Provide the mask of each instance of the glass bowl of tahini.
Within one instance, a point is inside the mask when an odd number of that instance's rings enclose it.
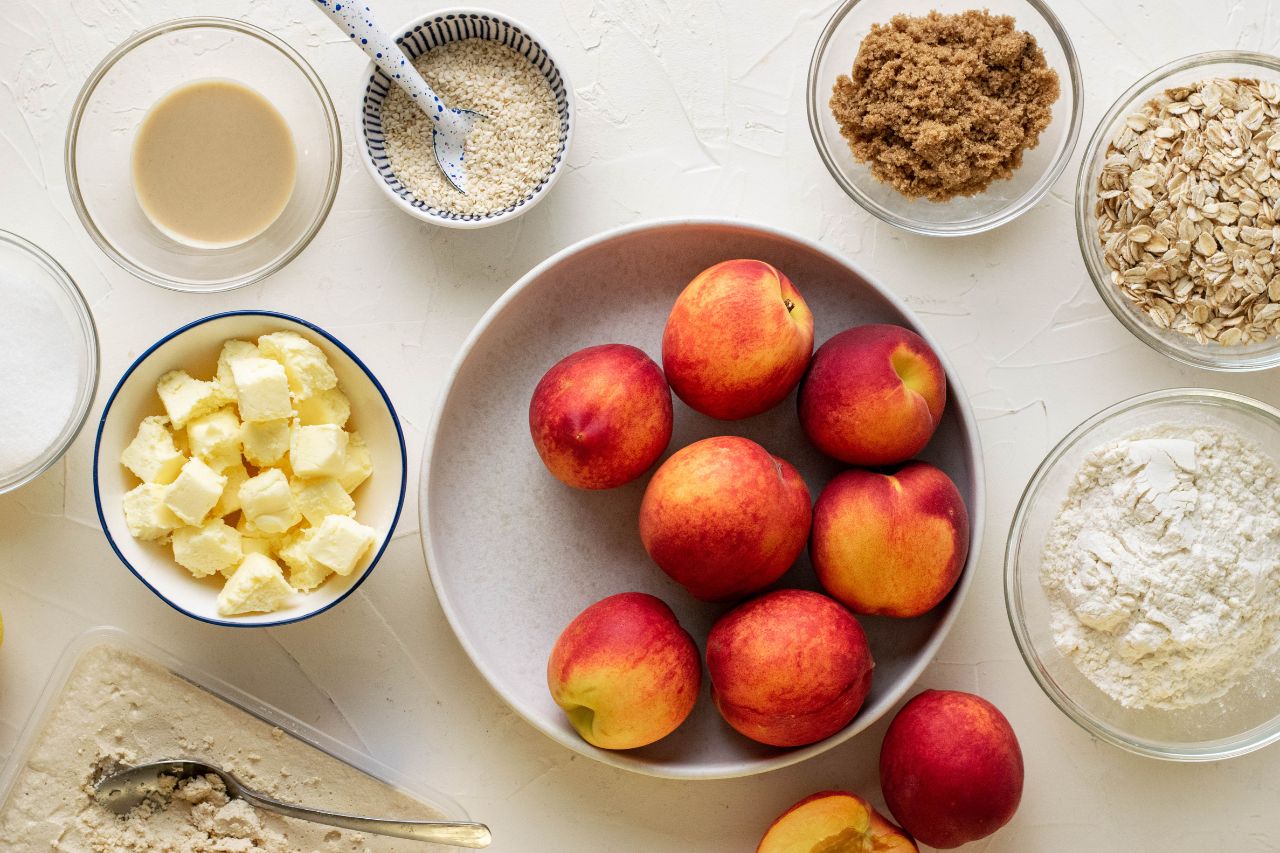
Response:
[[[73,204],[88,234],[113,261],[144,281],[169,289],[199,292],[223,291],[251,284],[276,272],[302,252],[324,223],[336,194],[342,160],[339,126],[332,100],[315,72],[294,49],[267,31],[239,21],[204,17],[172,20],[136,33],[106,56],[87,79],[75,103],[67,133],[64,165]]]
[[[1138,755],[1177,761],[1212,761],[1240,756],[1280,740],[1280,605],[1280,504],[1280,409],[1238,394],[1200,388],[1155,391],[1114,404],[1080,424],[1059,442],[1031,477],[1012,521],[1005,557],[1005,593],[1010,625],[1027,667],[1050,701],[1090,735]]]

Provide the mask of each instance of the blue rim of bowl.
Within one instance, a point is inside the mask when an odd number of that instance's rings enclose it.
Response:
[[[801,245],[856,275],[913,324],[915,330],[937,354],[946,374],[949,388],[948,406],[954,405],[963,432],[972,441],[966,459],[972,466],[974,501],[968,507],[971,525],[969,550],[959,579],[940,607],[948,608],[925,643],[922,657],[907,668],[903,683],[875,717],[868,718],[865,705],[844,729],[815,743],[783,750],[744,769],[715,768],[704,772],[659,770],[622,750],[597,749],[575,734],[544,728],[527,706],[508,694],[503,684],[463,630],[461,620],[443,586],[430,524],[419,523],[419,537],[432,586],[450,629],[474,667],[489,686],[514,713],[539,732],[573,752],[611,766],[652,777],[693,781],[747,777],[794,765],[832,749],[875,725],[903,700],[935,658],[958,619],[978,571],[985,528],[987,493],[984,451],[975,411],[949,355],[906,302],[852,259],[819,242],[784,228],[754,221],[708,216],[648,219],[609,228],[559,250],[525,273],[494,302],[472,329],[454,357],[438,393],[426,433],[418,483],[420,522],[426,522],[432,510],[429,495],[430,473],[446,405],[458,375],[473,350],[495,319],[512,305],[532,283],[573,256],[613,241],[650,231],[689,226],[748,231]]]
[[[1263,748],[1280,739],[1280,716],[1268,727],[1265,723],[1232,738],[1218,738],[1228,744],[1223,747],[1158,747],[1125,736],[1097,720],[1065,691],[1057,687],[1030,637],[1022,604],[1023,579],[1018,570],[1018,552],[1032,508],[1040,495],[1045,477],[1071,448],[1113,417],[1154,405],[1182,402],[1223,406],[1265,416],[1280,424],[1280,409],[1245,395],[1218,389],[1194,387],[1175,387],[1136,395],[1107,406],[1073,428],[1049,450],[1029,479],[1018,500],[1006,540],[1003,570],[1003,579],[1006,615],[1019,652],[1033,679],[1054,706],[1089,735],[1131,753],[1145,757],[1185,763],[1210,762],[1239,757]],[[1270,728],[1264,736],[1249,742],[1244,735]]]
[[[92,473],[95,506],[103,532],[111,548],[121,562],[151,592],[175,610],[206,624],[239,628],[260,628],[277,627],[302,621],[324,613],[342,602],[359,588],[372,572],[389,546],[405,502],[408,472],[406,443],[397,413],[385,389],[367,365],[348,347],[328,331],[308,321],[292,315],[268,310],[245,309],[222,312],[192,321],[165,335],[141,353],[121,376],[104,405],[95,436]],[[206,617],[181,607],[155,588],[128,560],[117,545],[108,527],[102,503],[98,473],[103,432],[114,401],[127,380],[156,350],[171,340],[194,328],[216,320],[235,316],[260,316],[280,319],[300,325],[320,335],[337,347],[361,369],[382,397],[396,430],[401,462],[400,490],[395,511],[382,543],[363,573],[342,595],[323,607],[307,614],[277,621],[248,623]]]
[[[485,38],[472,33],[468,19],[478,19],[482,24],[491,21],[505,29],[503,37],[489,40],[516,49],[544,75],[555,97],[560,124],[559,145],[550,170],[536,187],[518,201],[500,210],[479,214],[460,214],[438,208],[418,199],[402,184],[390,165],[381,124],[381,104],[390,91],[390,84],[372,62],[368,65],[364,74],[365,85],[361,91],[358,133],[362,142],[360,158],[377,185],[396,205],[417,218],[433,224],[464,229],[485,227],[514,219],[535,206],[559,179],[572,144],[575,108],[573,89],[567,77],[544,44],[527,26],[506,15],[488,9],[468,7],[432,13],[409,21],[396,30],[396,44],[402,46],[406,39],[422,36],[426,27],[449,27],[449,38],[411,55],[405,51],[412,61],[438,46],[471,38]],[[521,37],[529,42],[522,51],[509,43]],[[533,60],[539,54],[542,61]]]
[[[171,291],[198,293],[226,292],[262,281],[284,268],[305,251],[327,220],[336,199],[342,171],[343,153],[340,123],[332,98],[319,75],[300,53],[282,39],[262,28],[236,19],[214,16],[192,16],[168,20],[135,32],[106,55],[86,78],[74,102],[64,139],[63,163],[69,196],[82,226],[99,249],[118,266],[142,281]],[[328,131],[327,139],[332,155],[322,200],[305,232],[282,254],[271,262],[245,274],[220,280],[206,285],[170,277],[141,266],[125,255],[99,228],[80,191],[79,168],[77,164],[78,138],[84,112],[93,94],[115,64],[141,45],[164,34],[203,27],[230,30],[258,40],[275,49],[291,62],[309,83],[320,102]]]
[[[818,116],[817,71],[835,31],[852,9],[865,0],[845,0],[824,26],[812,53],[807,74],[806,112],[811,135],[820,158],[837,185],[859,206],[880,220],[909,232],[925,236],[952,237],[972,236],[1008,224],[1036,205],[1049,191],[1065,170],[1074,153],[1082,126],[1084,98],[1083,81],[1078,57],[1066,28],[1045,0],[1024,0],[1046,23],[1057,39],[1066,59],[1072,97],[1068,112],[1068,132],[1061,152],[1033,188],[1012,204],[995,213],[957,223],[923,223],[894,214],[873,201],[844,176],[836,164],[820,128]]]

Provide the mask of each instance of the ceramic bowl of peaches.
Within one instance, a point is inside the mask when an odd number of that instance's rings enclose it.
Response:
[[[95,443],[94,488],[99,517],[110,544],[125,566],[162,600],[191,617],[214,624],[261,627],[298,621],[337,605],[369,575],[389,541],[404,501],[406,460],[403,438],[392,403],[368,367],[332,334],[299,318],[265,311],[239,311],[207,317],[176,330],[145,351],[123,375],[104,408]]]
[[[983,513],[980,448],[973,416],[942,351],[898,300],[859,268],[806,240],[768,229],[715,220],[631,226],[579,244],[534,269],[489,311],[458,358],[429,433],[419,502],[427,561],[445,614],[480,671],[515,710],[546,734],[584,755],[639,772],[675,778],[720,778],[762,772],[821,752],[866,728],[903,697],[946,635],[970,579]]]

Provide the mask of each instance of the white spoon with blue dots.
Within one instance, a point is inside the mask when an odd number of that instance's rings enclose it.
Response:
[[[359,46],[392,82],[404,90],[415,104],[433,120],[433,146],[437,162],[443,174],[459,192],[466,193],[464,163],[466,139],[477,121],[485,117],[474,111],[448,107],[418,72],[390,34],[381,27],[366,0],[315,0],[337,26]]]

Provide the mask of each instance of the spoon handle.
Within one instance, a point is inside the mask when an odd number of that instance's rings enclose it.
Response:
[[[452,120],[452,114],[434,91],[412,64],[389,32],[381,26],[366,0],[315,0],[315,2],[344,33],[363,50],[391,81],[401,88],[437,123]]]
[[[362,832],[469,848],[485,848],[493,841],[490,831],[484,824],[471,822],[395,820],[353,815],[310,808],[281,802],[242,787],[237,793],[240,797],[256,807],[289,817]]]

